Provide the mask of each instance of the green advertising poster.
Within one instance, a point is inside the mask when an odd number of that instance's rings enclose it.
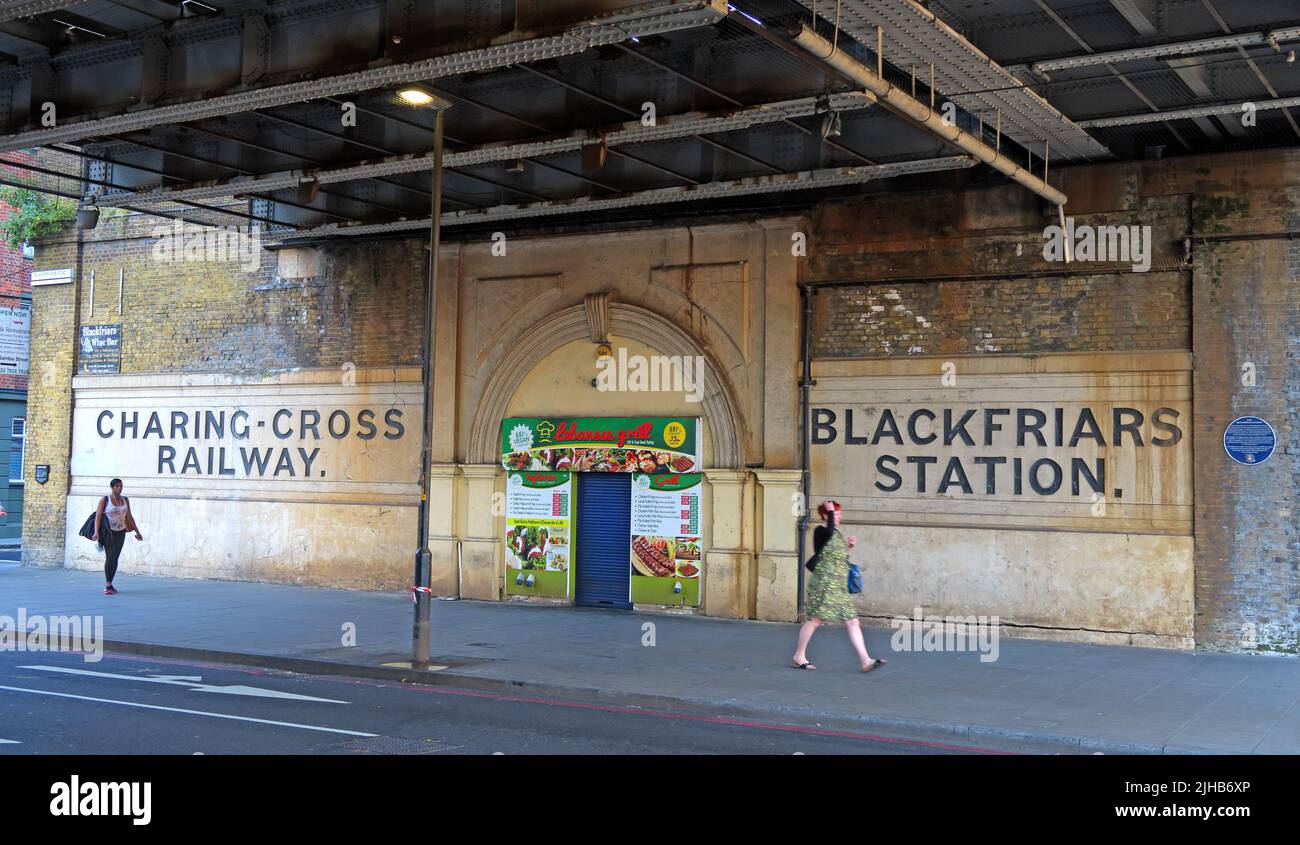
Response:
[[[572,478],[569,472],[539,471],[512,471],[507,473],[505,556],[506,575],[505,586],[508,595],[534,595],[563,598],[570,593]]]
[[[653,418],[647,417],[615,418],[548,417],[544,418],[506,418],[502,426],[502,462],[507,470],[550,470],[580,472],[622,472],[656,474],[677,474],[701,470],[698,418]]]
[[[703,564],[700,531],[700,496],[702,489],[702,475],[698,473],[655,475],[638,473],[633,476],[631,503],[631,589],[633,602],[653,604],[698,606],[700,602],[700,580]]]

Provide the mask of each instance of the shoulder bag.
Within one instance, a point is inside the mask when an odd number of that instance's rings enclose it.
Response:
[[[814,530],[813,539],[815,551],[805,565],[809,571],[814,571],[820,559],[820,553],[829,538],[829,533],[824,526],[819,526]]]
[[[848,575],[848,592],[852,594],[860,593],[862,590],[862,581],[860,569],[857,564],[850,563]]]
[[[88,516],[77,534],[89,540],[93,539],[95,535],[95,523],[98,516],[98,508]]]

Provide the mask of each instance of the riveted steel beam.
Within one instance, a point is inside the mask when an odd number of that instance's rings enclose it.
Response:
[[[442,215],[442,226],[468,225],[477,223],[564,215],[791,191],[820,189],[861,183],[898,176],[970,168],[978,162],[968,156],[955,156],[858,167],[847,167],[771,175],[708,183],[696,186],[679,186],[635,192],[616,197],[588,198],[517,205],[496,206],[477,212],[466,211]],[[294,233],[280,240],[315,239],[341,236],[369,236],[426,230],[431,220],[427,218],[348,226],[331,224]]]
[[[724,19],[727,13],[725,0],[651,0],[618,12],[570,26],[558,35],[521,39],[418,61],[395,63],[355,72],[207,97],[93,119],[64,122],[55,127],[30,130],[0,137],[0,152],[135,131],[167,124],[184,123],[325,97],[502,68],[515,64],[578,54],[594,47],[614,44],[633,38],[710,25]],[[445,108],[445,100],[434,104]]]
[[[728,132],[817,114],[819,106],[817,98],[802,98],[719,112],[694,112],[678,115],[660,116],[655,126],[646,126],[639,120],[617,125],[606,131],[593,129],[536,141],[491,143],[445,155],[445,167],[464,167],[579,151],[585,146],[603,143],[612,146],[689,137],[706,133]],[[294,187],[304,178],[317,178],[322,185],[427,171],[431,166],[431,159],[423,153],[389,157],[353,166],[315,171],[291,170],[257,176],[246,176],[194,185],[144,190],[123,198],[106,198],[102,205],[130,202],[136,204],[220,197],[238,193],[274,191]],[[850,111],[868,107],[875,101],[872,95],[861,92],[831,95],[825,103],[834,111]]]

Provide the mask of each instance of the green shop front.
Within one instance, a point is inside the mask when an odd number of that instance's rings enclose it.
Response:
[[[705,555],[701,534],[702,467],[699,418],[556,417],[506,419],[502,426],[502,463],[507,472],[505,504],[505,591],[508,596],[563,600],[582,606],[625,609],[638,605],[699,607]]]

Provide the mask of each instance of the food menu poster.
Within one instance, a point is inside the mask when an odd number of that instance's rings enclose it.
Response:
[[[507,470],[552,470],[570,472],[621,472],[669,475],[696,472],[701,469],[699,418],[613,418],[549,417],[545,418],[506,418],[502,426],[502,463]]]
[[[632,538],[631,561],[633,577],[698,580],[702,566],[700,535],[700,495],[702,487],[702,475],[698,473],[665,475],[638,474],[633,477],[631,504],[631,530]],[[692,589],[691,593],[698,597],[698,589]]]
[[[567,596],[569,591],[569,575],[572,560],[571,541],[572,475],[566,472],[520,471],[507,473],[505,559],[507,572],[506,585],[508,593]],[[526,587],[515,583],[521,573],[526,577],[532,576],[533,584]]]

